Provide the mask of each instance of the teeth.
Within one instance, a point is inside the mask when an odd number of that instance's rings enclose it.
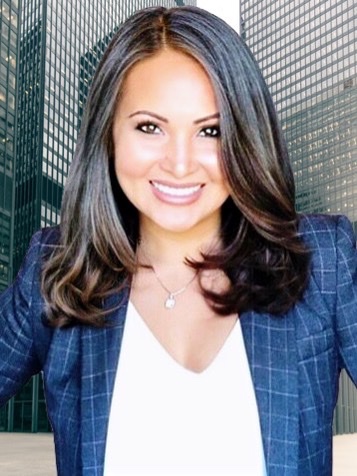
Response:
[[[183,188],[178,188],[172,187],[154,182],[152,182],[153,186],[158,190],[163,193],[170,195],[183,197],[188,196],[197,192],[201,187],[201,185],[194,186]]]

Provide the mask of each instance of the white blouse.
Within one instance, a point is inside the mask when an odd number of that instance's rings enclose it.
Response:
[[[266,474],[258,412],[239,319],[212,363],[202,373],[196,373],[184,368],[171,357],[154,336],[131,303],[129,303],[111,409],[107,439],[104,476],[130,475],[141,476],[186,476],[211,475],[262,476]]]

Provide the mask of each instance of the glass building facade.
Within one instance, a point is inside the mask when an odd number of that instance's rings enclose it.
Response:
[[[14,190],[16,143],[15,137],[16,123],[16,93],[18,73],[19,56],[19,7],[18,0],[0,0],[0,28],[1,32],[0,41],[0,291],[5,288],[12,276],[12,260],[14,205]]]
[[[0,131],[0,291],[6,287],[16,274],[27,248],[31,235],[41,227],[57,224],[64,185],[73,154],[82,112],[92,75],[113,33],[119,28],[122,21],[136,10],[151,6],[181,6],[185,4],[196,4],[196,1],[168,0],[21,0],[0,0],[1,13]],[[41,378],[37,375],[0,412],[0,431],[45,431],[49,429],[46,414]]]
[[[275,102],[287,140],[297,188],[297,207],[300,212],[344,213],[348,216],[357,230],[357,34],[357,2],[353,0],[304,0],[297,2],[293,0],[241,0],[242,34],[258,62],[266,79]],[[344,374],[341,380],[341,389],[335,419],[335,431],[340,432],[357,431],[357,395]]]

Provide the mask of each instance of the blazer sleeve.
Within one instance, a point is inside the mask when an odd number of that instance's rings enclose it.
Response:
[[[339,354],[342,361],[342,365],[346,370],[355,384],[357,386],[357,255],[355,237],[352,227],[347,218],[340,216],[336,230],[337,249],[336,290],[336,329],[337,333]]]
[[[35,339],[34,320],[41,321],[40,316],[33,316],[33,301],[38,298],[41,240],[42,232],[38,232],[32,238],[29,249],[22,266],[14,282],[0,297],[0,406],[16,393],[30,377],[41,370],[41,365],[37,349],[39,344]]]

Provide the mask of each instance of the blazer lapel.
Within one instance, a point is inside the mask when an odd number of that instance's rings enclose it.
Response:
[[[246,312],[241,317],[241,324],[258,406],[267,471],[268,476],[296,476],[298,472],[298,443],[299,439],[298,390],[298,373],[296,351],[295,329],[293,312],[289,312],[285,317],[275,317],[268,314],[260,314],[253,312]]]
[[[127,288],[117,296],[108,300],[105,306],[112,307],[121,303],[123,304],[108,317],[111,323],[107,328],[96,329],[83,326],[81,343],[82,363],[81,411],[82,471],[82,476],[102,476],[104,467],[105,447],[111,400],[112,396],[125,321],[129,290]]]

